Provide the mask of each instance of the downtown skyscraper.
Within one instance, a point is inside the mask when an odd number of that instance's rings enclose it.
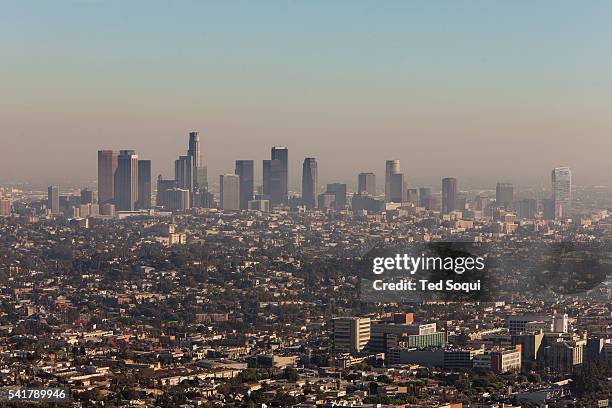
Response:
[[[403,173],[391,173],[390,176],[389,194],[389,198],[388,202],[397,203],[403,203],[407,201],[407,192]]]
[[[200,141],[199,132],[195,131],[189,132],[189,140],[188,155],[192,157],[194,166],[202,166],[202,162],[201,149]]]
[[[391,185],[392,187],[392,174],[398,174],[401,172],[400,165],[400,160],[387,160],[385,168],[385,202],[391,202],[392,200]]]
[[[137,209],[152,209],[152,187],[151,164],[151,160],[138,160],[138,202]]]
[[[192,158],[192,167],[193,165],[192,176],[193,180],[192,182],[193,186],[192,188],[199,191],[205,191],[208,189],[207,176],[207,170],[203,163],[201,148],[200,134],[196,131],[189,132],[189,145],[187,155]]]
[[[457,198],[458,194],[457,185],[457,178],[444,178],[442,181],[442,213],[446,214],[453,211],[457,210],[458,202]]]
[[[117,175],[114,188],[116,209],[120,211],[135,211],[138,207],[138,156],[134,150],[121,150],[118,159]]]
[[[50,210],[51,214],[56,214],[56,215],[60,213],[59,186],[49,186],[48,189],[47,208]]]
[[[279,173],[278,175],[279,181],[278,185],[274,184],[271,193],[271,204],[275,205],[278,204],[286,204],[288,201],[288,148],[286,147],[276,146],[271,149],[271,160],[278,160],[280,163]],[[272,176],[276,178],[276,175]]]
[[[427,187],[420,187],[419,190],[419,206],[424,208],[427,209],[431,209],[432,205],[431,201],[432,193],[431,188]]]
[[[333,208],[339,210],[346,208],[347,204],[347,185],[344,183],[331,183],[327,184],[326,193],[329,193],[333,194],[334,198],[333,200],[334,202]]]
[[[225,210],[235,211],[240,209],[240,177],[235,174],[225,174],[220,176],[220,209]]]
[[[281,172],[282,164],[280,160],[263,160],[263,193],[270,202],[271,205],[277,205],[281,203]]]
[[[244,210],[248,209],[248,204],[254,197],[254,160],[236,160],[235,167],[235,174],[239,176],[239,185],[240,209]]]
[[[189,207],[198,207],[203,204],[208,189],[207,176],[207,169],[203,164],[200,134],[196,131],[190,131],[189,136],[187,154],[179,156],[175,161],[174,165],[176,186],[177,189],[189,191]],[[158,196],[158,205],[162,202],[166,202],[165,198]]]
[[[305,158],[303,163],[302,186],[302,204],[307,207],[305,208],[312,209],[316,208],[317,204],[318,178],[318,168],[316,158]]]
[[[552,192],[552,198],[554,206],[554,215],[556,219],[568,217],[571,209],[572,193],[572,177],[570,167],[557,167],[551,172]]]
[[[512,183],[500,183],[502,182],[496,184],[496,204],[498,207],[502,207],[509,211],[512,207],[512,205],[514,198],[514,187]]]
[[[98,153],[98,200],[100,205],[107,204],[111,204],[114,202],[115,194],[115,185],[117,173],[119,152],[115,150],[100,150]]]
[[[358,194],[366,193],[372,196],[376,195],[376,177],[374,173],[368,172],[370,173],[359,173],[358,178]]]
[[[189,155],[181,156],[175,161],[175,179],[177,183],[178,188],[188,190],[193,193],[194,188],[194,173],[195,167],[193,164],[193,157]]]

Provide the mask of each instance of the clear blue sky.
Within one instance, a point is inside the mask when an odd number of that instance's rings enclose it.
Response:
[[[172,160],[186,149],[187,132],[193,128],[202,131],[210,181],[217,181],[218,174],[233,171],[233,160],[253,158],[259,166],[275,143],[290,147],[292,184],[298,186],[303,156],[318,157],[321,181],[353,181],[359,171],[375,171],[382,177],[385,158],[401,158],[404,173],[411,184],[433,184],[451,174],[478,186],[504,179],[522,184],[547,183],[552,166],[571,165],[578,183],[610,183],[612,140],[612,2],[596,1],[192,1],[18,0],[2,2],[0,16],[0,140],[0,181],[17,180],[53,182],[95,179],[95,151],[100,148],[132,148],[153,161],[155,170],[171,177]]]

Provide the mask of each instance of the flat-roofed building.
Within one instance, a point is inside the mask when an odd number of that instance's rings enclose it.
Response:
[[[331,320],[332,340],[332,350],[336,353],[359,353],[365,350],[370,341],[371,322],[370,318],[360,317],[341,317]]]

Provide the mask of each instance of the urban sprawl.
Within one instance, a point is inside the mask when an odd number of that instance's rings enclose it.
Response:
[[[491,190],[461,190],[457,178],[443,178],[440,190],[409,185],[397,160],[387,160],[383,183],[372,173],[357,174],[356,190],[341,182],[319,186],[317,160],[304,158],[301,194],[289,191],[288,148],[272,147],[270,159],[263,160],[262,186],[255,185],[254,160],[236,160],[234,174],[220,174],[218,191],[210,190],[198,132],[190,132],[187,153],[176,160],[174,178],[152,178],[150,161],[140,159],[134,150],[99,150],[97,188],[63,188],[51,185],[46,192],[16,184],[0,187],[0,387],[68,388],[71,400],[53,406],[214,407],[471,407],[484,408],[537,407],[612,407],[612,287],[608,277],[587,290],[533,294],[524,284],[530,277],[517,264],[504,273],[503,298],[475,301],[371,302],[360,297],[361,278],[353,266],[373,248],[434,242],[484,243],[499,250],[520,247],[514,256],[531,256],[542,242],[610,245],[612,188],[572,186],[572,173],[566,166],[552,169],[550,190],[516,189],[512,183],[500,182]],[[573,280],[576,287],[591,277],[588,270]]]

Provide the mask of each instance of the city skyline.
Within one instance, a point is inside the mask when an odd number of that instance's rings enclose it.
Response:
[[[180,156],[175,162],[175,179],[164,179],[162,175],[157,177],[156,203],[153,207],[151,160],[140,160],[134,150],[109,151],[105,150],[98,151],[98,195],[102,197],[102,207],[95,210],[108,217],[119,211],[151,210],[155,207],[179,211],[186,211],[192,208],[217,208],[230,211],[262,209],[267,210],[279,206],[295,209],[302,205],[307,209],[368,211],[374,212],[406,206],[420,206],[426,210],[439,210],[443,214],[468,211],[466,190],[460,190],[457,178],[451,177],[441,178],[441,193],[433,195],[430,186],[409,186],[401,170],[401,160],[391,159],[385,161],[385,184],[383,194],[379,195],[376,186],[374,173],[358,173],[357,178],[357,192],[352,192],[345,183],[335,182],[326,184],[325,192],[318,182],[318,166],[316,158],[306,157],[303,162],[301,191],[297,193],[288,189],[289,148],[282,146],[271,147],[270,159],[264,159],[262,163],[262,185],[255,186],[254,159],[236,159],[234,173],[219,174],[218,203],[215,199],[215,189],[209,189],[206,164],[201,158],[199,131],[190,131],[187,156]],[[515,184],[497,181],[493,204],[492,199],[484,190],[472,198],[473,209],[480,211],[494,208],[534,219],[538,205],[532,196],[516,199],[514,194]],[[540,197],[543,219],[562,219],[572,215],[572,173],[569,167],[555,167],[551,173],[551,191],[549,197]],[[49,186],[47,204],[53,213],[57,213],[59,186]],[[93,193],[85,188],[81,193],[81,199],[85,197],[85,204],[94,204]],[[105,199],[109,186],[114,184],[114,192],[110,200]],[[348,199],[351,192],[350,206]]]
[[[500,180],[526,185],[547,185],[549,169],[562,165],[574,169],[576,185],[609,184],[612,123],[608,116],[612,86],[609,27],[612,5],[568,1],[564,6],[515,2],[501,5],[477,2],[459,7],[450,2],[427,4],[391,2],[383,8],[368,3],[319,2],[278,5],[229,5],[202,2],[170,10],[163,3],[147,2],[146,19],[138,2],[124,4],[112,1],[62,1],[51,4],[36,2],[7,2],[0,27],[6,64],[1,68],[4,97],[0,108],[0,182],[31,182],[43,185],[95,181],[96,169],[87,153],[106,148],[134,148],[153,162],[152,173],[171,177],[173,169],[167,158],[184,154],[183,134],[190,129],[201,129],[201,151],[211,176],[232,172],[235,157],[265,158],[270,145],[288,145],[293,158],[317,157],[322,184],[337,181],[353,182],[353,175],[363,171],[384,175],[384,160],[393,157],[402,160],[405,179],[423,186],[450,174],[461,179],[463,186],[493,184]],[[294,191],[300,184],[301,160],[290,160],[289,185]],[[167,27],[163,34],[154,29],[155,25]]]
[[[136,407],[319,408],[335,406],[471,408],[528,407],[608,407],[612,398],[612,114],[612,2],[564,1],[415,1],[311,0],[305,1],[5,0],[0,15],[0,249],[0,329],[1,400],[9,405]]]
[[[497,176],[464,176],[458,175],[466,189],[487,189],[494,190],[497,183],[509,183],[520,188],[542,188],[546,189],[550,187],[550,168],[567,167],[574,169],[565,162],[557,162],[540,174],[531,174],[526,178],[521,178],[511,174]],[[362,173],[372,173],[385,180],[387,171],[385,163],[392,161],[405,162],[401,159],[385,160],[381,163],[377,163],[370,167],[358,169],[354,174],[348,174],[346,178],[337,176],[331,171],[323,171],[320,177],[320,186],[330,183],[337,182],[345,183],[354,190],[358,190],[358,175]],[[74,174],[68,175],[64,178],[39,179],[34,181],[17,179],[13,180],[3,179],[0,173],[0,183],[9,184],[24,183],[46,188],[50,184],[68,185],[72,187],[86,185],[93,185],[97,183],[99,176],[97,161],[93,161],[94,170],[89,178],[75,178]],[[169,157],[161,163],[151,160],[151,173],[154,178],[160,175],[165,179],[175,177],[177,161],[191,159],[190,153],[184,154],[185,137],[183,133],[181,140],[176,141],[179,160]],[[403,170],[406,165],[402,164],[402,174],[407,185],[417,187],[424,186],[436,188],[439,181],[450,174],[457,175],[452,169],[448,173],[436,172],[425,174],[416,169],[413,174],[410,169],[408,174]],[[288,185],[290,193],[301,191],[302,179],[302,158],[293,157],[293,152],[288,160]],[[219,188],[216,177],[221,174],[231,173],[236,159],[230,159],[226,170],[220,172],[210,171],[209,162],[205,157],[197,162],[203,163],[204,177],[208,176],[208,183]],[[263,186],[264,182],[262,175],[263,169],[261,163],[261,159],[270,161],[265,156],[261,158],[252,154],[248,158],[254,161],[254,180],[255,186]],[[590,182],[577,183],[573,180],[572,185],[595,186],[600,185],[610,186],[611,180],[605,177],[602,171],[602,182]],[[120,143],[118,146],[99,148],[95,153],[125,150]],[[384,192],[386,183],[382,185],[377,185],[377,189]],[[147,151],[146,144],[144,148],[136,148],[135,152]],[[264,146],[261,150],[269,152],[272,147]],[[87,166],[91,167],[92,160],[88,160]],[[196,176],[194,172],[192,182],[196,182]],[[346,170],[338,172],[346,176]],[[201,132],[195,131],[188,131],[189,134]],[[160,168],[169,168],[165,171],[160,171]],[[314,156],[319,164],[319,156]],[[410,167],[410,158],[406,159]],[[213,157],[215,152],[210,152]]]
[[[151,169],[155,167],[150,160],[138,160],[139,166],[146,165],[149,186],[138,185],[136,190],[145,188],[153,191],[153,178],[165,181],[174,181],[178,188],[196,191],[210,191],[219,193],[220,185],[209,179],[207,164],[201,157],[199,153],[200,148],[199,131],[188,131],[189,137],[187,156],[180,155],[174,162],[174,179],[163,174],[155,174]],[[405,178],[401,168],[401,160],[395,159],[385,160],[385,179],[390,179],[383,186],[375,185],[376,194],[381,193],[385,196],[385,200],[391,202],[408,201],[409,188],[416,190],[424,188],[439,192],[443,192],[443,186],[438,185],[449,177],[443,177],[430,183],[415,183],[416,179]],[[70,180],[62,185],[67,189],[97,185],[98,191],[117,189],[113,180],[113,166],[117,171],[119,152],[129,152],[137,155],[139,150],[125,149],[115,150],[98,150],[96,166],[98,177],[92,180],[77,182]],[[281,183],[283,165],[280,160],[263,159],[263,167],[257,168],[256,164],[257,159],[241,160],[235,159],[235,173],[229,171],[223,174],[239,174],[238,163],[249,162],[250,170],[252,174],[251,184],[253,189],[253,195],[259,187],[264,194],[270,195],[271,191],[266,191],[266,167],[272,165],[272,171],[275,175],[277,181],[268,181],[268,189],[274,183]],[[323,185],[341,183],[346,184],[350,192],[359,192],[362,176],[369,175],[376,177],[376,172],[361,172],[354,175],[352,180],[340,180],[328,174],[324,181],[318,183],[319,188],[316,192],[323,192]],[[496,181],[497,189],[502,185],[528,189],[535,187],[553,191],[549,178],[546,185],[532,186],[516,183],[507,182],[510,177],[502,177],[502,181]],[[474,186],[462,179],[462,189],[457,191],[482,190],[496,191],[496,187],[489,185]],[[276,151],[283,151],[285,167],[292,167],[292,161],[288,154],[288,148],[284,146],[273,146],[271,150],[273,156]],[[290,182],[287,191],[292,194],[301,193],[303,189],[303,168],[300,172],[299,186]],[[403,199],[390,198],[392,188],[404,190],[399,194]],[[194,135],[197,135],[197,148],[199,160],[194,157]],[[197,178],[200,173],[204,181],[204,187],[198,188]],[[397,180],[397,186],[392,187],[391,178],[395,176],[401,176],[401,181]],[[279,191],[275,194],[280,197],[283,193],[280,184],[274,188]],[[105,202],[104,198],[108,193],[103,192],[101,202]],[[557,166],[553,169],[568,168],[567,166]],[[317,160],[317,157],[311,158],[306,157],[305,160]],[[140,208],[149,208],[148,204]],[[572,180],[571,185],[577,186]],[[63,183],[48,183],[58,185]],[[215,178],[220,175],[211,175]]]

